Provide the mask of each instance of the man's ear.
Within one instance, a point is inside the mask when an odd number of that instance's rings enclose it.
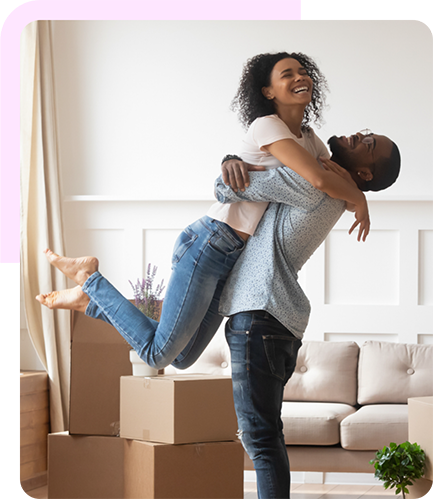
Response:
[[[373,175],[370,169],[368,168],[362,168],[360,171],[359,169],[357,173],[360,178],[365,181],[370,181],[373,179]]]
[[[261,92],[262,90],[262,93],[265,97],[266,99],[271,100],[274,98],[271,91],[270,91],[269,87],[262,87]]]

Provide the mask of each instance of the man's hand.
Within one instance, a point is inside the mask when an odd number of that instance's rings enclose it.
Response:
[[[224,162],[221,167],[222,171],[222,176],[224,183],[232,188],[235,193],[239,190],[244,191],[249,185],[249,171],[265,171],[266,169],[262,166],[258,166],[249,164],[242,161],[237,160],[233,159]]]

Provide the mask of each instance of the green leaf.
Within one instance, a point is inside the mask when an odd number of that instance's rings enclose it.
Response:
[[[398,491],[404,491],[404,487],[412,483],[411,480],[419,478],[424,475],[425,461],[425,454],[418,444],[412,444],[407,441],[398,445],[392,441],[388,448],[386,445],[383,449],[376,452],[376,458],[369,463],[374,465],[375,472],[374,476],[383,481],[385,489],[397,487]]]

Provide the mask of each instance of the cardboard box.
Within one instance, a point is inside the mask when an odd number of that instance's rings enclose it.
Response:
[[[49,430],[49,425],[45,424],[34,428],[25,428],[18,430],[0,430],[0,442],[2,443],[1,447],[20,447],[35,444],[39,442],[46,442],[47,437]]]
[[[412,486],[408,486],[409,494],[405,496],[412,499],[421,499],[419,498],[431,499],[432,495],[431,493],[432,485],[432,481],[424,478],[419,478],[414,481]],[[430,491],[430,494],[427,493]]]
[[[191,375],[168,375],[153,377],[126,376],[121,378],[120,427],[120,437],[148,441],[176,444],[232,440],[236,440],[237,422],[234,407],[231,378],[227,376]]]
[[[199,444],[173,445],[131,440],[108,436],[77,436],[64,432],[48,435],[48,499],[122,499],[154,498],[175,499],[243,499],[243,466],[244,452],[240,442],[222,442]]]
[[[36,475],[47,471],[47,460],[46,456],[41,459],[36,460],[18,464],[0,464],[0,482],[8,482],[12,484],[18,484],[27,479]]]
[[[48,377],[46,371],[0,371],[0,397],[16,395],[25,395],[30,393],[34,394],[35,393],[46,392],[48,389]]]
[[[47,469],[47,436],[49,432],[49,405],[48,376],[45,371],[22,371],[20,374],[20,479],[25,488],[29,481],[41,476]]]
[[[409,424],[409,442],[419,444],[426,454],[426,469],[424,477],[433,481],[433,401],[433,396],[428,397],[408,398]]]
[[[132,366],[129,359],[129,353],[131,347],[115,328],[103,321],[91,318],[80,312],[72,312],[71,343],[71,374],[70,397],[70,415],[69,432],[73,434],[94,435],[118,435],[119,424],[120,376],[132,374]]]
[[[10,413],[37,411],[41,409],[48,409],[49,403],[48,392],[41,392],[25,395],[18,395],[4,396],[0,397],[0,413],[3,414],[12,414]]]
[[[4,413],[0,412],[0,428],[16,428],[33,428],[46,424],[50,422],[50,416],[48,410],[48,406],[42,409],[38,409],[34,411],[12,412],[6,412]]]
[[[48,439],[48,499],[91,499],[95,498],[114,499],[119,499],[123,497],[124,481],[124,440],[118,437],[104,436],[76,436],[70,435],[66,432],[49,434]]]
[[[179,445],[163,444],[133,440],[125,440],[125,455],[124,462],[125,478],[124,495],[125,499],[149,498],[156,499],[162,498],[171,499],[205,499],[209,498],[230,499],[243,499],[243,448],[240,442],[223,442]]]
[[[2,427],[2,420],[8,418],[7,414],[12,415],[27,413],[33,411],[38,411],[48,408],[48,377],[46,371],[24,371],[10,372],[0,371],[0,419],[0,427]]]
[[[45,445],[40,445],[39,442],[35,444],[27,445],[19,447],[0,447],[0,466],[4,464],[13,464],[17,465],[30,462],[31,461],[36,461],[40,459],[47,459],[47,446],[45,441]]]
[[[20,497],[18,493],[24,498],[29,499],[33,497],[32,495],[28,496],[26,492],[34,490],[47,484],[47,471],[42,472],[18,483],[16,482],[6,482],[0,481],[0,490],[3,492],[10,492],[14,491],[17,492],[17,499]],[[0,499],[4,499],[3,498],[0,494]]]

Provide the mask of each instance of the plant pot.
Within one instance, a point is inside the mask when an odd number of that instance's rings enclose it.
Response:
[[[424,478],[420,478],[415,481],[413,486],[408,486],[409,493],[407,496],[408,499],[415,499],[424,497],[427,493],[427,492],[431,490],[432,486],[432,481]]]
[[[139,356],[136,351],[132,349],[129,355],[132,366],[132,370],[133,376],[158,376],[158,369],[153,368],[146,364]]]

